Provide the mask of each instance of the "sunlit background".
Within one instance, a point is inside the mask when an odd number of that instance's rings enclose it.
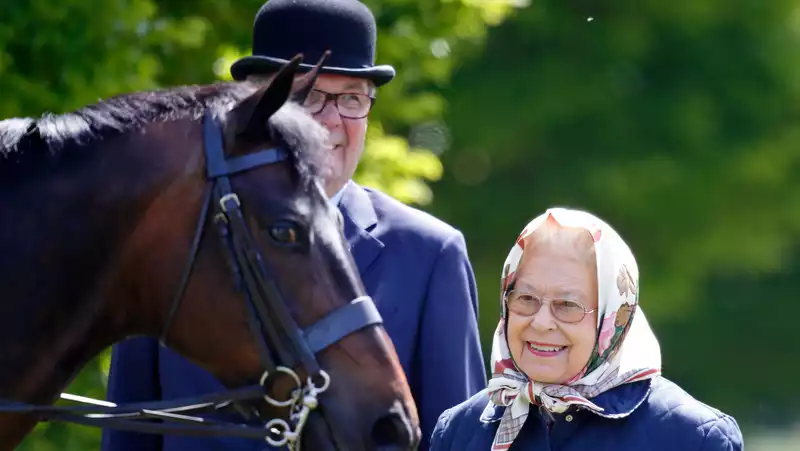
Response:
[[[502,261],[521,228],[548,205],[563,205],[587,209],[608,220],[630,243],[641,267],[642,304],[661,342],[665,375],[702,400],[737,417],[749,451],[800,451],[800,395],[792,388],[800,366],[800,177],[800,4],[797,0],[681,1],[649,0],[552,0],[532,2],[497,0],[369,0],[379,24],[379,62],[395,65],[399,76],[380,90],[358,179],[439,216],[464,232],[478,281],[485,355],[488,359],[490,334],[498,318],[499,277]],[[0,13],[0,112],[2,118],[64,112],[118,93],[227,79],[230,62],[249,51],[252,19],[262,0],[64,0],[9,2]],[[99,429],[43,423],[19,449],[39,451],[99,449]],[[103,355],[85,369],[68,391],[103,398],[108,356]]]

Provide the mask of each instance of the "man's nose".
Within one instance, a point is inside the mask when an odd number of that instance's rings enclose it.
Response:
[[[320,112],[316,114],[317,120],[324,126],[329,129],[336,128],[342,124],[342,120],[334,101],[329,100]]]

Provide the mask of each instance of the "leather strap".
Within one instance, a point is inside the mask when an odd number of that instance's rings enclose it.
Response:
[[[305,340],[312,353],[317,353],[338,342],[346,336],[370,326],[382,324],[382,318],[372,299],[368,296],[361,296],[347,305],[331,312],[304,331]]]

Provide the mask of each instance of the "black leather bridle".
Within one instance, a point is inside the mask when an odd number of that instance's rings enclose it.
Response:
[[[259,384],[196,397],[122,405],[66,394],[60,395],[63,399],[85,404],[77,406],[34,405],[7,400],[0,401],[0,413],[36,414],[41,421],[62,421],[102,427],[150,433],[204,436],[227,436],[264,439],[272,445],[299,448],[300,436],[309,415],[318,405],[318,395],[330,387],[330,377],[320,366],[314,355],[345,337],[364,328],[383,323],[380,315],[370,296],[362,296],[333,311],[305,330],[300,329],[292,317],[281,293],[261,256],[244,218],[238,196],[232,190],[230,176],[262,166],[278,163],[289,158],[286,150],[276,147],[232,158],[226,157],[220,125],[209,111],[203,119],[207,182],[200,214],[186,264],[163,328],[160,342],[165,346],[167,336],[185,293],[202,240],[209,211],[213,208],[215,227],[226,251],[227,259],[237,287],[245,299],[248,325],[259,345],[259,355],[264,371]],[[241,403],[261,400],[277,407],[286,408],[288,421],[278,417],[267,421],[265,425],[237,424],[189,415],[204,411],[223,411],[233,407],[241,410]],[[279,373],[289,376],[296,385],[288,400],[276,400],[268,394],[267,382]],[[302,367],[308,376],[304,384],[292,368]]]

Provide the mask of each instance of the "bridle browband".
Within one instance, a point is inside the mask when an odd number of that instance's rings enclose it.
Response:
[[[238,289],[245,299],[248,326],[258,342],[261,364],[264,370],[258,384],[217,393],[173,400],[116,405],[112,403],[63,393],[61,399],[86,404],[77,406],[35,405],[8,400],[0,400],[0,413],[36,414],[40,421],[61,421],[101,427],[149,433],[203,436],[227,436],[265,439],[271,446],[299,449],[300,436],[310,414],[318,405],[318,395],[326,390],[331,382],[330,377],[320,366],[314,355],[345,337],[367,327],[382,324],[382,319],[370,296],[362,296],[333,311],[305,330],[300,329],[292,317],[273,275],[263,260],[244,218],[238,196],[232,189],[230,179],[233,175],[259,167],[284,161],[289,157],[285,149],[274,147],[229,159],[225,154],[220,124],[208,110],[203,119],[207,183],[204,189],[203,202],[186,263],[160,337],[160,343],[165,347],[168,334],[181,305],[203,237],[210,209],[214,212],[213,222],[226,251],[226,259]],[[234,407],[245,416],[249,415],[241,403],[261,400],[273,406],[287,409],[288,421],[274,417],[264,425],[238,424],[189,415],[205,411],[223,411]],[[287,400],[278,400],[269,395],[267,387],[270,378],[284,373],[296,384]],[[304,385],[293,368],[302,367],[308,376]]]

